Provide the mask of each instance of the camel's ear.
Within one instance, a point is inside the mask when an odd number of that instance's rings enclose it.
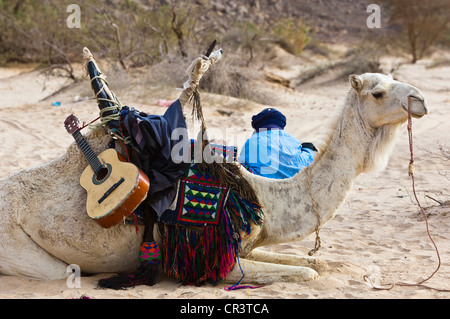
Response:
[[[353,74],[349,76],[349,80],[351,84],[351,85],[356,91],[360,91],[362,89],[363,85],[363,81],[361,77],[357,75]]]

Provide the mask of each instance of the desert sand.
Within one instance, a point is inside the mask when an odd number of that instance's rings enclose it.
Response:
[[[375,290],[362,278],[367,274],[378,286],[400,281],[415,283],[428,277],[438,266],[437,255],[427,235],[425,221],[413,196],[411,180],[407,173],[410,156],[406,123],[402,130],[386,170],[378,174],[363,174],[358,177],[350,194],[334,218],[323,226],[320,232],[322,246],[316,255],[328,263],[329,269],[320,273],[319,280],[301,283],[285,282],[274,283],[259,288],[230,291],[224,290],[225,285],[184,286],[161,274],[155,286],[140,286],[122,291],[96,289],[97,280],[110,274],[99,274],[81,277],[81,288],[69,288],[65,280],[41,281],[18,277],[0,275],[0,299],[74,299],[84,295],[96,299],[151,299],[160,298],[183,299],[228,298],[251,299],[300,299],[315,298],[364,299],[407,298],[444,299],[450,297],[450,293],[416,286],[408,287],[396,286],[390,290]],[[85,122],[98,117],[98,109],[87,78],[48,98],[54,92],[72,82],[65,78],[55,76],[47,77],[30,68],[0,68],[0,178],[4,178],[16,171],[45,163],[62,155],[74,139],[65,131],[63,122],[72,112]],[[425,285],[441,289],[450,289],[450,177],[443,174],[450,171],[449,165],[437,157],[439,144],[449,148],[450,66],[430,67],[439,56],[434,55],[413,65],[406,63],[398,67],[394,73],[395,78],[418,87],[428,102],[430,114],[422,119],[413,121],[415,171],[417,195],[428,216],[430,232],[439,250],[441,261],[440,269]],[[333,79],[332,75],[326,73],[306,83],[290,88],[263,81],[257,84],[260,90],[276,98],[276,105],[266,105],[215,94],[202,93],[205,116],[208,128],[217,135],[211,137],[241,147],[252,132],[250,124],[251,117],[264,107],[273,106],[285,113],[288,119],[286,130],[304,142],[320,143],[325,135],[327,125],[344,101],[349,85],[345,78]],[[122,91],[117,84],[110,87],[124,103],[148,113],[162,114],[166,108],[157,104],[159,99],[176,99],[179,93],[175,88],[129,88]],[[308,66],[308,62],[279,51],[277,58],[287,61],[284,68],[267,65],[267,70],[289,79],[295,79]],[[314,246],[314,233],[307,240],[263,248],[270,251],[305,256]],[[386,57],[387,65],[396,59]],[[126,75],[121,81],[129,81]],[[53,105],[57,100],[61,105]],[[221,134],[226,127],[226,135]]]

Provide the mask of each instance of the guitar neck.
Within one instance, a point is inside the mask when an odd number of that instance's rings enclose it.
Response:
[[[94,172],[97,172],[102,166],[98,158],[82,135],[79,130],[76,130],[72,135],[88,161]]]

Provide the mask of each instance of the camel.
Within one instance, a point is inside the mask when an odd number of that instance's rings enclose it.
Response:
[[[410,113],[415,118],[420,118],[429,112],[426,103],[419,89],[382,74],[367,73],[349,76],[350,88],[341,111],[331,127],[327,140],[320,149],[313,163],[292,177],[284,180],[275,180],[253,175],[241,167],[242,173],[253,187],[264,209],[264,221],[261,226],[253,225],[251,235],[242,234],[242,250],[239,255],[240,266],[246,274],[242,283],[266,283],[284,281],[299,282],[317,279],[320,271],[328,266],[326,262],[315,257],[307,256],[303,257],[271,253],[257,248],[264,246],[302,240],[313,233],[336,214],[352,188],[353,181],[361,173],[385,168],[399,128],[408,118],[408,99],[410,99]],[[138,266],[138,252],[142,239],[142,232],[136,233],[134,226],[122,224],[106,229],[101,227],[87,216],[85,206],[86,194],[79,184],[79,177],[87,163],[77,145],[73,143],[61,157],[43,165],[17,172],[0,181],[0,273],[42,280],[66,279],[72,271],[68,272],[68,265],[76,263],[85,274],[102,273],[123,273],[131,271]],[[183,108],[187,108],[192,93],[203,75],[214,62],[204,57],[196,59],[179,99]],[[105,128],[87,133],[86,138],[96,154],[106,149],[111,137]],[[225,280],[233,284],[242,277],[240,267],[235,267]]]

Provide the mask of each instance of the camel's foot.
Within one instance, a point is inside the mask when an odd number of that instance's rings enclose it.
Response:
[[[249,260],[241,258],[240,261],[240,265],[245,275],[241,282],[243,284],[247,283],[266,284],[276,282],[303,282],[318,279],[318,274],[314,269],[307,267],[287,265],[278,264]],[[237,283],[242,277],[242,273],[237,264],[231,273],[227,277],[226,281],[230,283]]]
[[[253,260],[268,263],[278,264],[285,265],[298,266],[311,268],[320,273],[328,269],[328,265],[325,260],[314,257],[299,256],[293,255],[276,253],[254,249],[250,254],[245,257],[248,260]]]

